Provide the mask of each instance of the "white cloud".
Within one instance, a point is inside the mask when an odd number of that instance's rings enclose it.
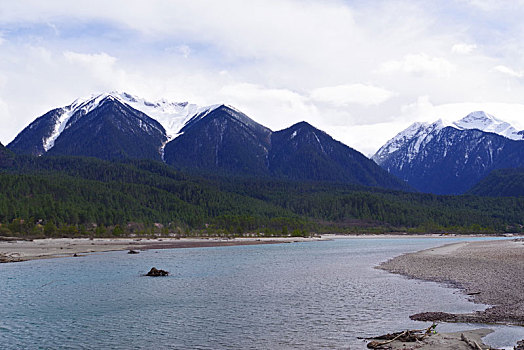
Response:
[[[103,52],[90,54],[67,51],[62,54],[69,66],[67,68],[77,73],[81,72],[80,77],[96,82],[97,85],[105,90],[110,90],[113,85],[117,90],[124,87],[127,80],[125,71],[116,66],[117,58]]]
[[[91,54],[86,54],[69,51],[62,53],[66,59],[70,62],[75,63],[80,63],[88,67],[105,66],[111,66],[115,63],[117,59],[105,53]]]
[[[459,0],[466,3],[483,11],[490,12],[505,9],[516,9],[524,5],[524,1],[520,0],[505,1],[495,0]]]
[[[181,45],[177,47],[177,48],[180,54],[181,54],[186,58],[188,58],[191,53],[191,50],[189,46],[185,45]]]
[[[238,108],[253,118],[258,122],[267,126],[275,130],[286,128],[297,122],[307,119],[314,121],[317,110],[315,106],[309,103],[308,99],[296,92],[285,89],[280,89],[266,88],[258,85],[246,83],[237,83],[235,84],[225,85],[219,92],[219,97]]]
[[[433,104],[428,96],[420,96],[415,103],[404,105],[401,110],[402,111],[401,118],[406,125],[416,121],[421,121],[432,122],[441,119],[452,121],[458,120],[464,117],[468,114],[474,111],[484,111],[498,118],[506,121],[510,123],[519,130],[524,129],[524,104],[517,103],[481,102],[467,102],[455,103]]]
[[[460,54],[469,54],[473,52],[477,47],[477,45],[475,44],[458,43],[453,45],[451,50],[453,53]]]
[[[330,104],[341,107],[351,105],[349,104],[376,105],[381,104],[394,96],[394,93],[386,89],[370,85],[357,83],[358,84],[342,85],[325,87],[314,89],[311,93],[311,98],[316,101]]]
[[[500,73],[511,76],[515,77],[520,78],[524,77],[524,72],[522,71],[515,71],[514,69],[507,67],[503,65],[499,65],[495,67],[494,66],[494,70]]]
[[[52,108],[64,105],[77,97],[108,90],[123,90],[149,98],[165,97],[177,101],[189,101],[201,104],[228,103],[240,109],[259,122],[277,131],[303,119],[332,134],[344,143],[368,153],[413,121],[465,110],[459,102],[470,101],[471,110],[480,109],[480,104],[489,101],[512,105],[520,103],[524,92],[524,82],[520,79],[524,74],[514,67],[522,67],[524,54],[524,29],[520,19],[524,14],[524,8],[497,5],[496,1],[448,2],[391,1],[299,0],[225,0],[218,2],[202,0],[155,1],[113,0],[93,0],[89,2],[18,0],[0,2],[1,25],[0,75],[5,83],[0,85],[0,97],[9,108],[3,108],[0,117],[4,127],[0,136],[1,142],[9,141],[31,120]],[[495,12],[478,10],[494,5]],[[449,110],[434,107],[449,104]]]
[[[456,70],[456,66],[447,60],[441,57],[432,57],[426,54],[423,53],[419,54],[411,54],[407,55],[401,60],[393,60],[382,63],[379,69],[380,72],[388,73],[397,72],[403,72],[417,76],[421,76],[429,74],[439,77],[448,77]]]

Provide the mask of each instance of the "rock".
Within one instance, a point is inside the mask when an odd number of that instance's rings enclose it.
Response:
[[[516,347],[515,345],[514,350],[524,350],[524,340],[519,340],[521,341],[518,341]]]
[[[139,254],[139,252],[134,250],[130,250],[129,249],[128,254]]]
[[[158,269],[157,269],[154,267],[152,267],[150,271],[145,275],[148,276],[156,277],[161,276],[168,276],[169,274],[169,272],[164,270]]]

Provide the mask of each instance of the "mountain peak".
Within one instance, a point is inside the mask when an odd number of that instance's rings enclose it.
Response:
[[[499,124],[504,122],[487,113],[483,111],[476,111],[470,113],[461,119],[452,123],[456,126],[463,129],[480,128],[478,129],[484,128],[489,125],[491,125],[495,123]]]
[[[522,140],[523,138],[513,126],[507,122],[501,120],[483,111],[476,111],[469,114],[460,120],[453,123],[452,126],[457,128],[460,130],[467,130],[476,129],[484,132],[488,132],[497,134],[513,140]]]
[[[468,114],[468,115],[461,119],[461,121],[467,121],[484,120],[488,120],[499,121],[500,123],[500,120],[496,118],[492,115],[484,111],[475,111]]]
[[[292,125],[289,129],[296,129],[304,127],[308,128],[317,129],[309,123],[305,121],[301,121]]]

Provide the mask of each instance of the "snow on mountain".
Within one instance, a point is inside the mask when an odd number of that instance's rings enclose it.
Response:
[[[53,147],[55,142],[58,137],[66,128],[68,122],[73,115],[80,112],[84,115],[88,113],[97,107],[100,103],[105,98],[109,96],[109,94],[101,94],[87,99],[83,99],[81,98],[76,100],[70,105],[62,108],[59,112],[60,116],[56,120],[53,130],[51,134],[47,139],[43,140],[43,146],[46,152]]]
[[[515,128],[510,124],[482,111],[477,111],[469,114],[462,119],[453,123],[453,126],[461,130],[477,129],[486,132],[496,133],[497,134],[513,140],[522,140],[523,138]]]
[[[155,101],[149,101],[124,92],[112,92],[111,95],[121,100],[121,101],[142,112],[159,122],[165,128],[168,139],[170,140],[178,136],[181,129],[189,120],[195,116],[203,113],[207,113],[215,109],[221,105],[214,105],[202,107],[195,104],[191,104],[187,102],[172,102],[162,99]]]
[[[427,123],[415,122],[406,129],[399,133],[380,148],[372,158],[376,163],[381,164],[390,155],[406,144],[410,142],[409,151],[407,155],[409,162],[417,154],[423,145],[428,143],[433,138],[432,134],[449,126],[459,130],[478,130],[497,134],[513,140],[524,140],[524,133],[515,129],[512,125],[497,118],[483,111],[476,111],[469,114],[465,117],[457,121],[448,121],[440,119],[433,123]],[[415,142],[411,143],[412,139]]]
[[[412,160],[422,147],[430,141],[433,137],[433,132],[443,129],[443,128],[449,124],[440,119],[433,123],[424,123],[418,122],[414,123],[406,129],[398,134],[379,149],[375,155],[371,158],[378,164],[381,164],[388,156],[401,148],[405,145],[409,143],[409,149],[407,155],[408,161]],[[415,143],[410,141],[415,140]]]
[[[179,136],[180,131],[187,122],[196,115],[201,115],[206,114],[221,105],[215,105],[203,107],[185,102],[171,102],[164,99],[156,101],[149,101],[139,97],[123,92],[114,92],[92,95],[86,98],[80,98],[76,100],[71,104],[62,108],[58,111],[59,115],[54,126],[50,136],[42,140],[44,148],[46,152],[52,148],[59,135],[68,127],[68,123],[73,115],[85,115],[99,106],[101,102],[108,98],[117,100],[124,103],[158,121],[165,129],[168,140],[171,140]]]

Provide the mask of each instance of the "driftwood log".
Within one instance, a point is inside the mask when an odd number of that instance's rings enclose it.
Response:
[[[366,345],[371,349],[379,349],[388,344],[393,342],[397,340],[403,342],[414,342],[423,340],[427,336],[436,328],[437,324],[433,324],[426,329],[416,330],[406,330],[406,331],[387,334],[367,339],[375,339]],[[384,341],[377,341],[379,340],[386,340]]]
[[[483,350],[477,342],[473,340],[468,339],[462,332],[461,336],[461,340],[465,342],[469,347],[475,350]]]

